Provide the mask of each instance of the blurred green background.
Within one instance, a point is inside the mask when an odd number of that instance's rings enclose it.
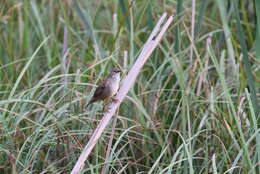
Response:
[[[123,69],[125,75],[132,66],[160,16],[165,12],[174,16],[174,20],[161,42],[144,66],[128,96],[121,105],[117,115],[103,134],[86,162],[83,173],[123,173],[128,174],[155,173],[198,174],[202,173],[255,174],[260,173],[259,97],[260,77],[260,0],[160,0],[88,0],[0,0],[0,7],[0,173],[69,173],[94,130],[102,117],[103,102],[97,103],[86,110],[85,106],[92,96],[96,86],[108,73],[112,67],[119,66]]]

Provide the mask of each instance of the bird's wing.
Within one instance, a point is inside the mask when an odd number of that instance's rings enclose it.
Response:
[[[97,97],[101,95],[102,95],[103,92],[105,87],[105,83],[103,83],[99,85],[95,91],[93,98],[95,101]]]

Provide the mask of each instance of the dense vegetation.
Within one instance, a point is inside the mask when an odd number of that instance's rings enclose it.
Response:
[[[127,174],[144,173],[173,173],[192,174],[207,173],[260,174],[259,100],[260,62],[260,1],[256,0],[196,0],[163,0],[159,1],[147,0],[94,0],[90,1],[82,0],[75,2],[71,0],[0,0],[0,7],[0,173],[69,173],[102,116],[103,102],[97,103],[86,109],[86,104],[92,96],[96,86],[114,66],[120,66],[124,71],[123,77],[133,64],[141,49],[160,16],[165,12],[174,15],[174,21],[157,48],[143,68],[135,84],[122,104],[117,115],[106,130],[92,152],[84,168],[85,173],[123,173]]]

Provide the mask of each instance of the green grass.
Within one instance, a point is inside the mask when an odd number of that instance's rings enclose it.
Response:
[[[54,1],[34,0],[29,1],[2,0],[0,6],[0,173],[70,173],[76,161],[102,116],[102,102],[94,104],[86,110],[85,106],[92,96],[96,86],[113,66],[121,65],[125,73],[130,69],[149,35],[160,16],[165,12],[174,13],[174,20],[160,44],[142,69],[133,88],[129,91],[128,96],[121,104],[114,127],[112,121],[98,142],[85,164],[83,172],[96,174],[101,172],[129,174],[154,173],[162,174],[166,173],[197,174],[201,173],[256,174],[260,173],[260,133],[259,106],[260,76],[259,39],[260,13],[256,10],[260,5],[258,1],[233,0],[228,2],[223,0],[215,1],[196,0],[196,10],[193,46],[191,40],[192,1],[174,0],[154,1],[150,0],[138,1],[114,0],[110,1],[82,1],[58,0]],[[106,154],[111,139],[110,153]],[[193,51],[193,57],[190,63],[191,47]],[[124,57],[125,50],[128,56]]]

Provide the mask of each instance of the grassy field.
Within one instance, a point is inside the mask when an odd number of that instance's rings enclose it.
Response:
[[[260,93],[260,0],[163,0],[159,1],[149,0],[107,0],[91,1],[79,0],[75,2],[71,0],[0,0],[0,7],[0,173],[33,173],[70,173],[85,145],[102,117],[103,102],[99,102],[86,109],[86,104],[92,96],[96,86],[114,66],[120,66],[126,75],[138,56],[142,47],[163,12],[174,15],[174,20],[161,42],[144,66],[128,96],[121,105],[118,113],[102,135],[87,161],[82,173],[157,174],[260,174],[260,108],[258,104]]]

